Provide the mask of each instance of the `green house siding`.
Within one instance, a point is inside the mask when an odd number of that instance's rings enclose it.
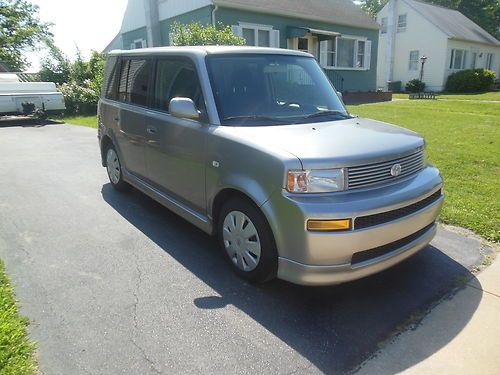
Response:
[[[216,21],[228,25],[236,25],[241,22],[270,25],[275,29],[280,29],[280,48],[287,48],[287,28],[292,27],[306,27],[330,31],[338,32],[344,35],[358,36],[365,37],[372,41],[370,70],[348,70],[336,69],[335,71],[344,78],[344,91],[361,91],[376,90],[376,84],[377,56],[379,34],[377,30],[365,29],[310,20],[267,14],[234,9],[226,8],[220,8],[215,12]]]
[[[160,21],[160,29],[161,35],[162,45],[166,46],[170,45],[169,36],[172,24],[177,21],[182,24],[187,24],[195,22],[198,22],[202,24],[208,24],[212,22],[211,18],[212,16],[212,6],[205,6],[207,7],[200,8],[193,11],[176,16],[166,20]]]
[[[136,40],[140,39],[147,40],[147,31],[146,27],[143,27],[138,29],[123,33],[122,35],[123,47],[125,49],[130,49],[131,44]]]
[[[216,22],[226,25],[236,25],[240,22],[268,25],[280,31],[280,48],[287,48],[287,39],[292,28],[297,27],[305,27],[336,32],[346,35],[365,37],[372,42],[370,70],[352,70],[334,69],[343,79],[343,91],[374,91],[376,87],[377,55],[379,34],[377,30],[367,29],[323,22],[283,16],[219,7],[215,14]],[[172,18],[160,21],[160,28],[162,45],[166,46],[170,45],[169,36],[172,24],[176,21],[185,24],[196,22],[207,24],[212,23],[212,6],[207,6]],[[147,39],[147,32],[145,27],[122,34],[124,48],[128,49],[133,41],[139,39]]]

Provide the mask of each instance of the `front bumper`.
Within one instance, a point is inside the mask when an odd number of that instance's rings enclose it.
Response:
[[[340,283],[364,277],[383,270],[407,258],[426,246],[432,239],[436,232],[435,221],[442,207],[444,196],[440,195],[429,204],[405,216],[380,224],[376,224],[360,229],[354,229],[342,232],[317,232],[307,231],[305,226],[308,219],[340,219],[351,218],[355,221],[357,217],[384,213],[413,205],[437,193],[442,188],[442,180],[438,170],[433,167],[427,167],[414,176],[383,187],[331,194],[309,196],[292,194],[283,191],[276,193],[262,206],[273,231],[279,255],[278,278],[299,284],[310,285],[324,285]],[[353,262],[353,254],[367,253],[374,254],[360,262]]]

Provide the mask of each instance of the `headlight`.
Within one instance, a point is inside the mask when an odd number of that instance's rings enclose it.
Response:
[[[289,192],[296,193],[323,193],[340,191],[344,190],[345,182],[344,173],[344,169],[326,169],[324,170],[306,170],[298,171],[294,170],[288,171],[287,182],[287,188]]]

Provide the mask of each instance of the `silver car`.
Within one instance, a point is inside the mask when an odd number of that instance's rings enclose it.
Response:
[[[107,63],[104,86],[98,112],[99,127],[98,132],[103,164],[107,169],[111,185],[120,191],[134,186],[204,231],[217,236],[230,265],[242,277],[253,282],[263,282],[277,277],[297,284],[312,285],[334,284],[361,278],[393,266],[424,248],[435,235],[437,218],[443,202],[442,181],[439,171],[426,162],[424,139],[416,133],[390,124],[350,115],[338,94],[314,58],[306,53],[280,49],[240,47],[167,47],[161,48],[111,52]]]

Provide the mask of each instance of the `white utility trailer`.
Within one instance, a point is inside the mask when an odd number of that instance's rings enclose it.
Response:
[[[10,73],[0,73],[0,116],[5,115],[28,115],[37,110],[41,110],[47,114],[54,114],[64,112],[65,106],[63,94],[57,90],[55,83],[49,82],[20,82],[16,74]]]

